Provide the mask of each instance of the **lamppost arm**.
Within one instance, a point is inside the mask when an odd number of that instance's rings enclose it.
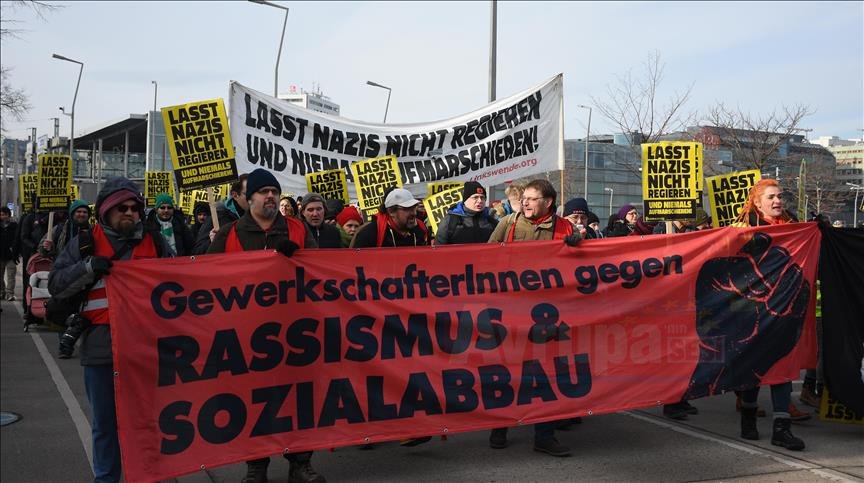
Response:
[[[383,123],[387,124],[386,123],[387,115],[389,111],[389,107],[390,97],[392,93],[392,89],[386,86],[367,80],[367,85],[368,85],[388,90],[388,96],[385,111]]]
[[[278,97],[278,74],[281,57],[281,53],[284,41],[284,37],[286,29],[289,10],[289,8],[264,0],[248,0],[253,3],[265,5],[284,10],[285,12],[283,22],[282,33],[280,38],[280,42],[277,55],[274,73],[274,97]]]
[[[83,62],[78,61],[55,53],[51,57],[73,63],[79,64],[79,72],[70,115],[70,136],[69,155],[74,158],[74,122],[75,110],[80,83],[83,71]]]

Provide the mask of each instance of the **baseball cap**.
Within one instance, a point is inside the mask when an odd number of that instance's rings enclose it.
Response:
[[[417,205],[420,201],[415,199],[408,189],[398,188],[390,192],[385,199],[385,207],[390,208],[396,206],[407,208]]]

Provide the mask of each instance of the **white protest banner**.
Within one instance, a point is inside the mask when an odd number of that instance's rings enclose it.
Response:
[[[427,182],[477,180],[488,186],[539,173],[563,169],[563,75],[559,74],[541,84],[490,104],[478,110],[450,119],[426,123],[402,124],[367,123],[310,111],[236,83],[231,82],[229,113],[238,171],[242,173],[261,167],[270,170],[280,181],[283,191],[302,192],[306,187],[305,174],[336,169],[344,170],[348,179],[351,199],[357,199],[353,176],[348,167],[356,161],[393,155],[398,158],[403,185],[416,196],[425,196]]]

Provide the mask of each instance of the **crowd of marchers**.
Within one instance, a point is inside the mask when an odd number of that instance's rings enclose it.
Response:
[[[66,213],[55,213],[49,237],[47,214],[27,213],[17,224],[6,207],[0,208],[0,296],[14,301],[17,265],[22,262],[22,285],[30,288],[34,273],[47,265],[47,287],[51,297],[47,313],[36,312],[29,296],[22,297],[25,329],[37,322],[56,327],[60,335],[59,358],[71,358],[77,346],[92,412],[93,464],[96,482],[121,481],[121,465],[115,409],[110,324],[116,315],[109,312],[104,277],[110,274],[113,261],[144,258],[157,258],[271,249],[290,257],[298,249],[393,247],[544,240],[560,240],[574,247],[582,239],[665,234],[669,227],[676,234],[712,228],[711,220],[701,208],[694,219],[654,224],[644,221],[635,205],[626,204],[609,217],[604,227],[583,198],[573,198],[559,207],[558,193],[545,178],[506,186],[506,199],[489,205],[487,189],[473,180],[463,184],[461,201],[452,207],[433,234],[427,227],[422,203],[404,188],[390,189],[377,213],[367,221],[358,207],[310,193],[296,199],[282,195],[281,185],[271,172],[259,168],[233,182],[229,197],[217,203],[215,225],[208,203],[198,203],[187,218],[170,194],[159,194],[152,208],[146,207],[138,185],[125,178],[110,178],[97,195],[94,213],[86,200],[74,200]],[[739,218],[739,226],[772,225],[796,221],[784,207],[780,187],[775,180],[762,180],[752,190]],[[789,423],[812,417],[791,403],[791,382],[771,386],[773,424],[771,443],[793,450],[804,449],[804,442],[792,434]],[[568,456],[571,450],[556,439],[555,430],[571,430],[580,418],[534,424],[534,450],[554,456]],[[759,387],[739,393],[737,409],[741,414],[741,438],[758,440],[757,418],[766,414],[756,404]],[[288,453],[290,482],[322,482],[326,479],[311,466],[312,452]],[[270,458],[249,460],[243,482],[266,482]],[[799,401],[810,406],[818,405],[820,386],[815,371],[809,371]],[[664,406],[663,415],[679,421],[699,412],[687,400]],[[492,429],[488,444],[498,450],[508,446],[507,428]],[[432,440],[428,437],[401,441],[402,446],[415,446]]]

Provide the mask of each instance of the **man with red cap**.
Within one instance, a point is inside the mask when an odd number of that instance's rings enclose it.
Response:
[[[114,376],[110,324],[116,322],[109,315],[104,276],[109,276],[113,260],[152,258],[173,256],[173,252],[158,232],[147,231],[142,221],[144,201],[137,186],[131,181],[122,177],[109,178],[98,195],[96,203],[98,222],[91,230],[84,230],[70,240],[58,255],[49,277],[49,290],[53,297],[70,299],[86,290],[86,302],[79,314],[84,318],[75,321],[83,330],[80,352],[86,390],[92,411],[93,464],[95,482],[119,482],[121,477],[121,460],[117,429],[114,395]],[[90,234],[89,240],[82,240],[82,233]]]

